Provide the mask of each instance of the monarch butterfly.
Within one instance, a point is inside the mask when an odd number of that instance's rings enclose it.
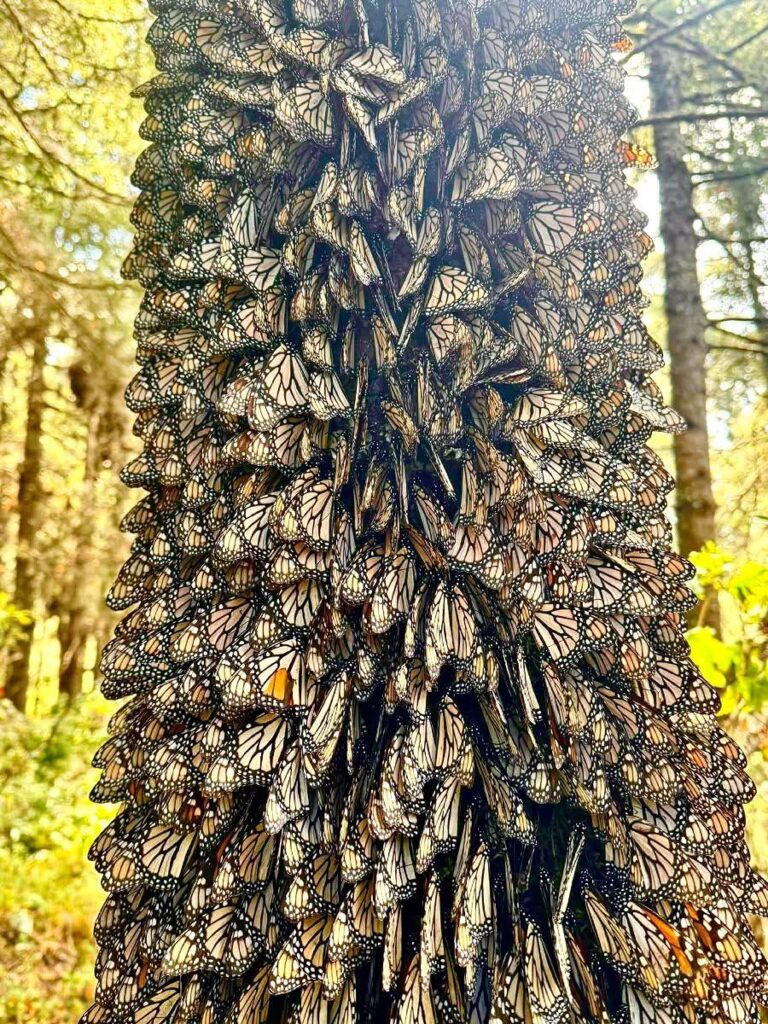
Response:
[[[315,913],[303,920],[282,947],[272,967],[269,985],[271,993],[283,994],[304,986],[310,982],[319,982],[322,978],[322,971],[327,942],[330,936],[333,920],[330,916]]]
[[[402,903],[416,891],[416,875],[412,844],[409,837],[398,833],[384,840],[375,874],[374,911],[380,918],[397,903]]]
[[[424,911],[421,929],[421,947],[420,966],[422,978],[422,984],[428,983],[429,976],[441,970],[445,959],[443,934],[442,933],[440,892],[439,883],[436,875],[433,871],[428,877]]]
[[[460,893],[458,917],[455,940],[457,963],[465,967],[476,958],[476,951],[481,939],[488,935],[493,927],[493,910],[491,885],[490,861],[486,848],[480,845],[469,864],[466,876],[460,880]]]
[[[329,766],[346,718],[349,683],[346,675],[341,673],[331,684],[326,695],[315,716],[309,724],[305,737],[305,743],[314,771],[321,775]]]
[[[158,880],[181,877],[188,859],[195,849],[196,839],[194,833],[179,835],[170,828],[163,826],[154,826],[148,830],[141,846],[141,869],[149,876]]]
[[[442,268],[433,279],[425,301],[424,312],[430,314],[457,312],[482,309],[488,304],[489,296],[486,286],[466,272],[453,267],[446,266]]]
[[[424,873],[438,854],[446,853],[456,845],[459,832],[459,816],[461,804],[461,780],[455,776],[450,776],[439,784],[427,813],[427,817],[418,843],[416,863],[418,872]]]
[[[301,921],[311,914],[321,912],[331,913],[338,907],[340,896],[340,871],[338,859],[334,853],[323,853],[302,867],[294,878],[283,899],[283,912],[291,921]]]
[[[386,633],[398,621],[407,617],[415,590],[416,576],[414,560],[406,550],[402,549],[385,561],[372,593],[370,608],[370,628],[377,633]]]
[[[568,1001],[561,982],[556,975],[554,966],[539,928],[531,922],[525,929],[525,954],[524,965],[527,991],[533,1019],[550,1020],[564,1019],[568,1013]]]
[[[526,229],[531,245],[546,256],[560,255],[583,237],[585,222],[583,214],[575,207],[565,205],[550,200],[532,204],[526,223]]]
[[[466,663],[472,654],[477,628],[473,612],[465,594],[458,585],[449,590],[444,583],[440,583],[435,592],[427,622],[427,637],[426,660],[429,673],[434,678],[445,661],[452,661],[458,664]]]
[[[362,1015],[419,1024],[560,1024],[571,1017],[642,1024],[751,1019],[765,969],[742,916],[768,902],[749,864],[741,807],[752,791],[741,756],[711,720],[717,702],[690,662],[682,627],[690,568],[673,554],[663,508],[671,479],[646,445],[653,431],[681,427],[650,379],[661,354],[641,323],[640,262],[652,245],[622,171],[652,161],[623,138],[633,119],[611,51],[624,49],[624,0],[456,4],[451,0],[248,0],[242,6],[157,2],[150,37],[161,73],[143,88],[147,150],[136,166],[135,243],[124,269],[147,289],[135,323],[140,368],[126,395],[142,448],[122,477],[150,493],[123,521],[134,546],[109,598],[125,615],[103,657],[106,695],[130,698],[98,756],[95,798],[125,805],[91,850],[111,896],[97,925],[99,982],[89,1019],[261,1021],[274,1014],[314,1024],[351,1024]]]
[[[645,995],[641,989],[627,985],[623,987],[623,1002],[627,1009],[631,1024],[647,1024],[651,1021],[659,1021],[663,1024],[680,1024],[684,1018],[673,1008],[660,1008]]]
[[[522,953],[518,951],[507,955],[500,968],[498,981],[492,1001],[489,1020],[496,1024],[528,1024],[533,1020],[522,965]]]
[[[422,983],[420,957],[416,953],[408,965],[402,985],[402,993],[399,999],[394,1019],[400,1024],[436,1024],[435,1007],[430,985]]]
[[[355,959],[372,950],[383,941],[383,921],[376,914],[373,907],[373,880],[364,880],[356,882],[343,899],[335,918],[328,948],[328,954],[332,960]]]
[[[285,743],[290,733],[290,728],[286,719],[274,712],[267,712],[257,718],[254,724],[238,736],[237,759],[242,766],[256,776],[269,777],[277,766]]]
[[[622,162],[627,166],[636,166],[645,169],[651,169],[656,167],[656,160],[652,153],[645,149],[635,144],[620,140],[617,144],[617,151]]]
[[[537,642],[546,649],[548,653],[554,660],[567,659],[577,648],[581,631],[577,617],[571,609],[549,605],[543,605],[534,616],[533,625],[533,635]]]

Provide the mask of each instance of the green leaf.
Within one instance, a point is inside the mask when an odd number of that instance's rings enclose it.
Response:
[[[768,703],[768,565],[752,560],[740,560],[710,543],[690,558],[698,569],[697,586],[714,588],[720,595],[724,637],[719,639],[710,628],[697,627],[687,632],[692,658],[706,679],[721,691],[722,703],[721,714],[731,714],[737,709],[749,713],[758,712]]]
[[[691,648],[691,657],[707,681],[712,685],[720,689],[726,686],[728,673],[735,665],[739,657],[740,649],[738,644],[726,644],[717,637],[711,627],[695,627],[688,632],[687,638]]]
[[[731,555],[717,547],[716,543],[709,541],[700,551],[691,553],[688,558],[696,568],[700,584],[704,587],[720,588],[724,586],[724,581],[733,565],[733,559]]]

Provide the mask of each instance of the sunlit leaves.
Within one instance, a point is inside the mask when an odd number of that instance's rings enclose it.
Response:
[[[698,585],[718,596],[723,620],[723,638],[718,638],[710,627],[696,626],[687,633],[693,659],[707,680],[721,691],[721,713],[725,715],[738,711],[751,712],[759,711],[768,701],[768,635],[765,630],[768,619],[768,565],[736,558],[710,542],[702,551],[691,554],[691,559],[698,569]]]

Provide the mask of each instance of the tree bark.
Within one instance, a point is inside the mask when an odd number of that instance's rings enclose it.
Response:
[[[4,466],[0,466],[0,552],[5,553],[9,546],[8,525],[9,516],[6,502],[10,503],[10,491],[8,484],[11,475]],[[8,346],[0,338],[0,437],[4,431],[7,417],[4,389],[8,362]],[[4,575],[10,568],[2,565],[0,569],[0,585],[9,586]],[[0,680],[3,672],[0,668]]]
[[[79,606],[65,612],[60,620],[59,633],[61,656],[59,674],[59,694],[67,700],[71,700],[79,696],[82,691],[83,659],[88,637],[87,624],[83,608]]]
[[[762,297],[763,282],[757,268],[758,252],[758,243],[752,240],[759,229],[761,221],[761,196],[754,180],[745,179],[734,182],[733,193],[737,226],[744,250],[745,260],[746,288],[752,305],[756,327],[768,321],[768,308]],[[763,376],[768,384],[768,349],[762,347],[760,354]]]
[[[9,418],[9,401],[6,401],[6,393],[13,390],[7,384],[6,377],[13,371],[9,358],[11,349],[16,339],[22,338],[29,325],[29,321],[24,319],[16,312],[0,325],[0,393],[0,436],[5,436],[6,425]],[[0,551],[4,552],[12,550],[12,535],[11,526],[13,507],[12,491],[16,476],[14,467],[3,464],[0,468]],[[10,590],[12,583],[11,575],[12,567],[9,563],[0,566],[0,584],[5,590]],[[0,669],[0,681],[3,673]]]
[[[44,371],[46,348],[46,322],[30,321],[31,362],[27,396],[27,410],[24,449],[18,480],[17,509],[19,520],[15,566],[14,604],[21,609],[31,610],[34,603],[36,584],[35,542],[40,519],[42,442],[41,433],[44,402]],[[29,678],[29,667],[34,626],[28,626],[11,652],[4,694],[20,712],[25,712]]]
[[[72,571],[69,585],[70,591],[65,607],[61,608],[59,631],[60,648],[59,689],[60,695],[71,701],[82,692],[83,659],[91,627],[89,612],[92,588],[83,584],[83,569],[91,563],[93,527],[93,513],[100,441],[98,434],[98,416],[92,413],[88,420],[84,473],[72,563]]]
[[[663,242],[666,285],[665,300],[673,407],[684,417],[688,430],[674,437],[673,445],[677,483],[675,502],[678,542],[681,553],[687,555],[715,538],[715,503],[712,487],[707,420],[706,342],[705,335],[707,325],[697,272],[697,240],[694,228],[696,217],[690,173],[685,161],[686,145],[677,123],[657,123],[654,129],[656,155],[659,167],[661,234]],[[666,47],[652,48],[649,80],[653,111],[659,114],[678,109],[681,101],[678,74],[674,55]],[[707,600],[704,620],[716,630],[720,624],[716,600]]]
[[[768,318],[768,308],[762,299],[761,290],[763,283],[757,269],[757,245],[752,241],[745,243],[745,252],[747,264],[747,285],[755,316],[756,323],[764,323]],[[768,385],[768,348],[764,347],[760,349],[760,354],[763,376],[766,384]]]

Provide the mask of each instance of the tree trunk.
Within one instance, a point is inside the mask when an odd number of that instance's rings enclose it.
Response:
[[[6,400],[6,394],[14,391],[5,377],[13,372],[9,357],[11,349],[17,339],[23,336],[24,331],[30,323],[15,314],[0,326],[0,395],[0,437],[5,437],[10,402]],[[0,467],[0,552],[5,557],[12,549],[12,540],[11,527],[13,508],[12,494],[15,477],[14,468],[4,463]],[[0,586],[6,590],[10,590],[12,585],[10,558],[4,557],[0,569]],[[0,668],[0,681],[3,672]]]
[[[696,217],[691,179],[685,160],[686,145],[678,123],[656,124],[654,131],[659,173],[661,222],[666,282],[665,300],[673,407],[686,419],[687,431],[674,437],[674,454],[677,485],[675,504],[677,520],[678,546],[682,554],[687,555],[715,538],[715,506],[711,477],[707,420],[705,315],[697,272],[697,242],[694,226]],[[680,109],[681,99],[675,55],[667,47],[656,47],[651,52],[650,90],[654,114]],[[705,622],[716,629],[720,626],[716,601],[710,598],[705,609]]]
[[[36,566],[34,553],[41,501],[40,474],[42,454],[41,432],[44,401],[44,371],[46,347],[46,323],[37,321],[31,321],[31,363],[27,397],[27,411],[24,450],[18,481],[17,509],[19,520],[15,569],[14,603],[21,609],[30,610],[34,604]],[[19,711],[25,711],[29,677],[29,668],[33,631],[33,626],[28,626],[11,652],[5,690],[5,695]]]
[[[59,677],[59,694],[69,701],[82,693],[83,658],[88,638],[87,622],[82,609],[72,609],[62,618],[59,630],[61,653]]]
[[[765,335],[765,324],[768,319],[768,309],[762,297],[763,282],[757,267],[758,255],[758,244],[749,240],[756,234],[761,223],[761,196],[754,186],[754,181],[735,182],[734,193],[738,229],[744,241],[746,283],[759,335]],[[761,362],[764,379],[768,384],[768,349],[763,347],[760,351]]]
[[[85,585],[83,577],[84,569],[91,564],[95,488],[98,464],[99,439],[98,434],[98,415],[91,414],[88,420],[84,474],[73,555],[69,597],[61,611],[59,633],[61,652],[59,674],[59,694],[69,700],[76,697],[82,692],[83,659],[90,631],[89,600],[92,596],[92,587]]]
[[[768,308],[762,298],[761,291],[763,284],[762,279],[757,270],[757,262],[756,243],[748,242],[745,248],[747,263],[748,287],[754,315],[757,322],[763,326],[768,320]],[[768,349],[762,347],[761,358],[764,377],[768,383]],[[764,331],[764,327],[761,327],[761,335]]]
[[[135,697],[112,727],[120,764],[108,757],[93,797],[123,806],[99,842],[98,866],[113,904],[125,886],[122,863],[135,864],[146,895],[102,929],[93,1020],[356,1021],[360,1024],[591,1020],[692,1021],[717,1015],[724,991],[741,1018],[752,1019],[762,985],[745,915],[764,895],[750,867],[739,809],[750,790],[685,651],[678,567],[652,545],[664,531],[664,476],[645,473],[646,439],[630,396],[615,402],[623,339],[592,330],[610,302],[586,272],[558,281],[550,256],[567,244],[614,265],[629,307],[642,301],[633,267],[643,242],[631,216],[621,228],[615,218],[632,204],[615,117],[623,99],[595,41],[615,39],[614,3],[474,4],[441,0],[283,0],[233,5],[215,21],[215,45],[168,43],[170,23],[188,23],[186,0],[163,0],[152,40],[163,75],[146,89],[161,178],[146,181],[131,269],[149,285],[135,328],[142,369],[128,395],[146,451],[124,476],[150,493],[124,525],[135,535],[118,602],[132,605],[101,658],[105,698]],[[185,116],[190,60],[201,96],[215,96],[227,55],[239,56],[256,32],[271,57],[258,63],[270,123],[207,217],[210,118]],[[519,145],[502,125],[519,107],[509,66],[528,77],[551,65],[569,82],[547,90],[546,115],[565,132],[547,203],[517,201],[518,171],[490,151]],[[713,815],[701,814],[699,886],[633,869],[646,836],[648,867],[695,800],[719,808],[730,830],[726,845]],[[533,301],[509,279],[519,261],[508,241],[513,225],[551,286]],[[653,936],[676,936],[683,915],[696,944],[696,978],[722,977],[710,994]],[[217,119],[216,144],[235,154],[253,95],[230,88],[232,115]],[[553,167],[553,140],[532,123],[523,143],[531,184]],[[566,138],[575,110],[586,110],[603,149],[583,192],[584,139]],[[227,291],[218,288],[221,273],[249,284],[258,331],[252,337]],[[190,205],[200,208],[204,259],[167,262],[166,253],[188,246]],[[611,471],[617,454],[642,475],[643,512],[622,502],[625,474]],[[207,346],[185,328],[171,345],[156,345],[156,334],[199,319],[202,307],[214,337]],[[148,956],[137,936],[147,906],[162,919],[162,948]],[[652,348],[639,337],[626,361],[641,389]],[[652,999],[591,964],[602,948]],[[296,49],[300,33],[304,49],[345,55],[345,64],[326,72]],[[529,37],[540,7],[552,15],[532,48]],[[706,914],[717,899],[730,908],[725,925]],[[238,353],[223,375],[220,356],[235,337]],[[574,303],[581,309],[570,332],[556,329]],[[732,930],[746,951],[725,961]],[[215,379],[226,399],[201,401]],[[171,977],[206,973],[196,989]],[[161,182],[164,217],[142,215],[156,204]],[[685,849],[671,867],[686,872]]]
[[[9,517],[7,505],[10,501],[10,490],[7,486],[11,475],[6,466],[0,466],[0,557],[0,585],[5,589],[8,585],[6,574],[11,568],[5,564],[5,556],[9,547],[8,526]],[[4,392],[5,386],[5,379],[8,361],[8,347],[0,341],[0,436],[3,436],[7,415]],[[2,678],[2,671],[0,667],[0,681]]]

